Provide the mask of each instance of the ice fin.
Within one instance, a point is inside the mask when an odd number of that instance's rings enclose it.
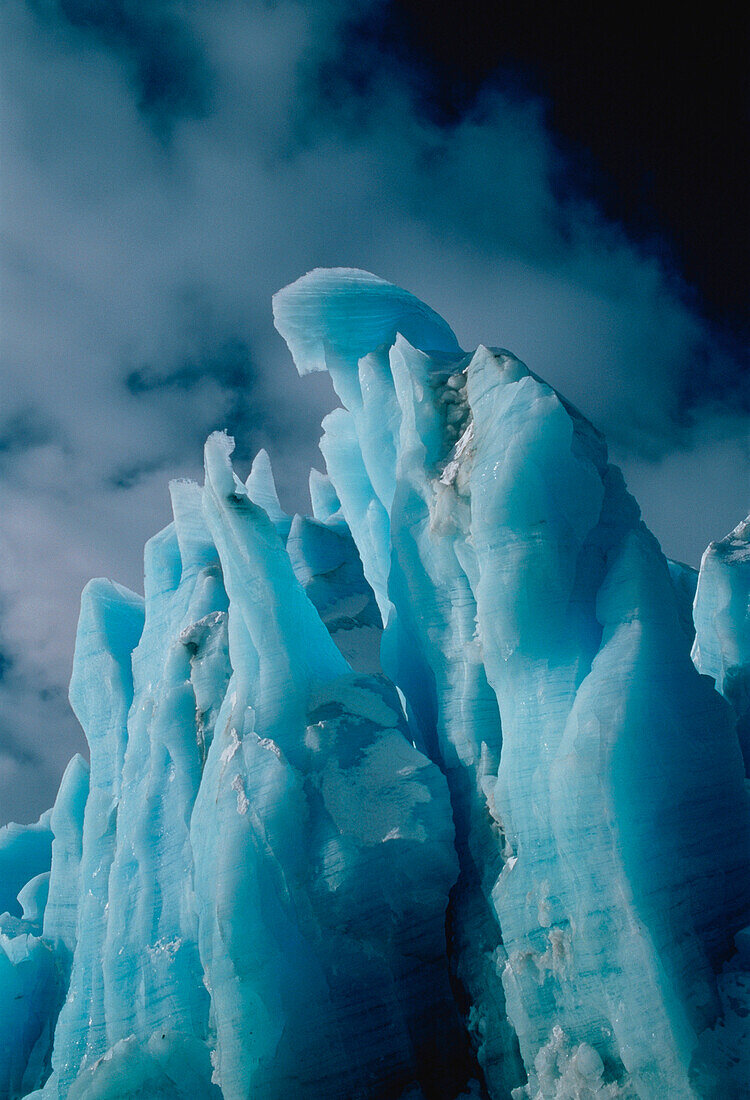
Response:
[[[746,775],[750,778],[750,516],[723,539],[710,544],[702,558],[694,604],[695,639],[692,654],[694,663],[700,672],[713,678],[717,688],[731,704],[737,716],[738,732],[745,763]]]

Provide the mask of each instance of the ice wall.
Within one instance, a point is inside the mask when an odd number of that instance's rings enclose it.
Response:
[[[446,323],[413,296],[365,272],[315,271],[274,297],[274,316],[300,371],[328,369],[343,406],[326,417],[321,445],[327,473],[311,473],[312,517],[284,515],[264,451],[243,484],[231,467],[232,440],[217,432],[206,443],[204,484],[172,483],[173,522],[145,547],[145,600],[108,581],[92,581],[83,594],[70,699],[90,742],[90,763],[72,760],[53,810],[34,825],[0,832],[0,1098],[112,1100],[116,1097],[369,1098],[730,1098],[750,1091],[750,819],[741,748],[747,714],[748,526],[741,526],[704,556],[691,622],[694,574],[663,559],[595,428],[506,350],[482,348],[466,355]]]
[[[382,665],[404,693],[425,750],[442,765],[451,789],[463,873],[452,899],[454,962],[472,1005],[469,1022],[490,1089],[506,1096],[518,1083],[518,1063],[500,1017],[506,1014],[520,1045],[530,1095],[567,1095],[570,1088],[634,1090],[639,1096],[694,1096],[690,1067],[703,1035],[722,1014],[716,975],[748,913],[748,810],[733,716],[690,662],[681,593],[616,469],[607,464],[605,443],[580,414],[508,352],[483,348],[463,357],[437,329],[406,334],[402,295],[372,297],[369,278],[350,271],[313,272],[275,296],[275,318],[301,372],[322,367],[320,353],[304,358],[311,344],[322,353],[344,408],[327,417],[321,449],[385,621]],[[334,319],[363,302],[384,314],[374,329],[389,336],[367,352],[340,333]],[[489,919],[478,895],[490,898]]]

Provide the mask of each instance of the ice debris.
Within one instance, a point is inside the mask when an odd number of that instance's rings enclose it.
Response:
[[[84,590],[70,697],[90,744],[90,768],[79,756],[70,763],[54,808],[34,825],[0,829],[0,833],[0,1099],[105,1100],[135,1096],[240,1100],[487,1097],[544,1100],[719,1100],[750,1095],[750,819],[741,746],[747,754],[750,560],[747,523],[706,551],[699,576],[662,556],[597,433],[575,409],[506,350],[481,347],[466,355],[445,322],[411,295],[363,271],[314,271],[274,297],[274,317],[301,373],[328,369],[342,405],[324,420],[325,474],[311,473],[312,517],[284,515],[264,451],[244,483],[231,469],[232,440],[217,432],[205,444],[205,484],[172,483],[173,522],[145,547],[145,600],[110,581],[93,581]]]

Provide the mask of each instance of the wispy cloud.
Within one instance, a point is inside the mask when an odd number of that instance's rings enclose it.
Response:
[[[218,426],[236,433],[240,463],[264,445],[273,458],[283,499],[290,508],[304,506],[307,468],[315,462],[319,420],[334,401],[326,378],[299,380],[270,322],[272,292],[316,265],[359,265],[409,288],[446,316],[467,348],[480,341],[510,347],[570,398],[607,433],[668,553],[694,561],[705,542],[734,525],[745,505],[747,394],[733,349],[704,323],[663,255],[637,247],[570,186],[569,163],[547,126],[544,104],[521,94],[488,89],[467,115],[440,125],[424,111],[408,63],[371,34],[358,34],[349,8],[341,3],[160,3],[8,0],[2,10],[4,278],[0,421],[0,546],[5,566],[0,582],[0,646],[12,672],[0,679],[0,818],[32,816],[50,802],[61,767],[82,740],[65,700],[80,589],[89,576],[105,574],[138,588],[143,541],[168,519],[167,479],[200,475],[202,437]],[[376,20],[383,3],[357,9]]]

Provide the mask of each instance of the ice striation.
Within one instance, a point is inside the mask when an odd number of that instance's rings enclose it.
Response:
[[[596,430],[573,407],[506,350],[481,347],[466,355],[446,323],[410,294],[362,271],[314,271],[274,297],[274,318],[300,372],[328,370],[341,403],[322,424],[326,473],[310,473],[311,516],[286,516],[279,502],[268,455],[260,451],[245,483],[232,470],[230,437],[215,432],[206,443],[204,484],[171,484],[173,522],[145,547],[145,599],[107,580],[92,581],[83,592],[70,699],[89,742],[90,762],[71,760],[54,807],[36,823],[0,832],[0,1099],[99,1100],[133,1097],[297,1100],[508,1098],[514,1100],[726,1100],[750,1096],[750,816],[746,778],[750,700],[750,523],[708,548],[699,573],[664,558]]]

